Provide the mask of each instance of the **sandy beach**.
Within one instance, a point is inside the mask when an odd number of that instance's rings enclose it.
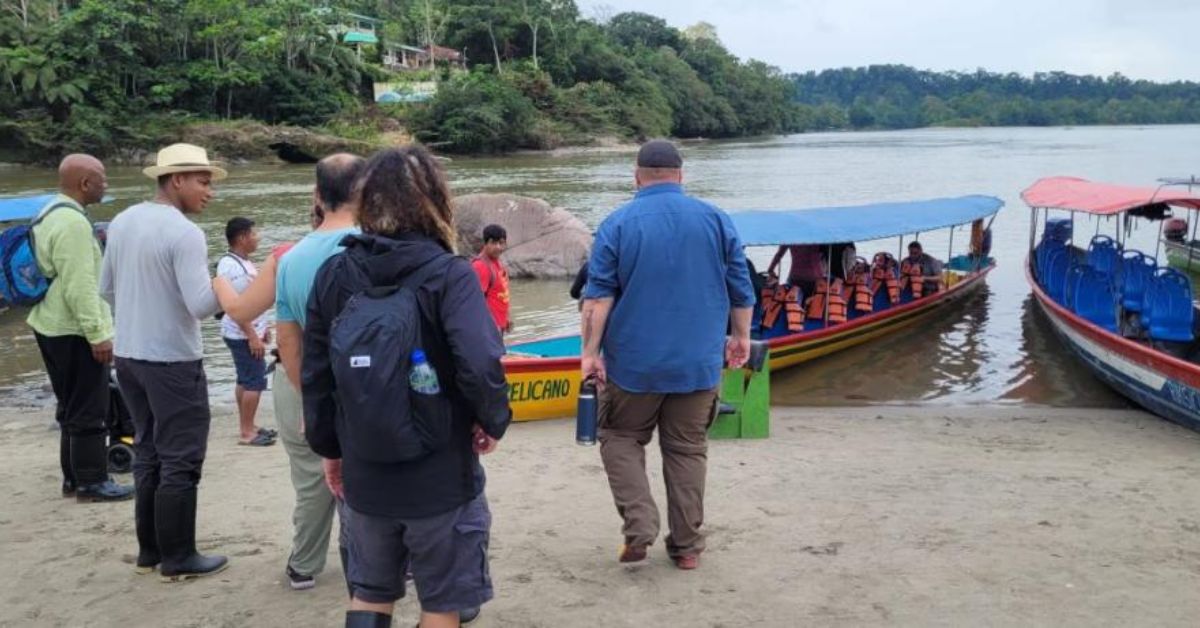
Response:
[[[570,421],[514,425],[498,453],[487,460],[493,513],[492,569],[498,595],[475,625],[488,626],[1195,626],[1200,608],[1200,436],[1137,410],[1075,410],[1007,406],[958,408],[896,407],[773,410],[773,436],[766,441],[716,441],[711,447],[708,510],[709,549],[696,572],[675,571],[658,543],[645,564],[631,568],[615,562],[620,530],[595,449],[576,447]],[[291,494],[283,448],[254,449],[235,446],[234,419],[228,407],[217,407],[201,496],[198,536],[203,551],[227,553],[233,565],[215,578],[172,586],[134,573],[127,561],[135,548],[131,504],[82,505],[58,497],[57,439],[46,410],[0,410],[0,481],[7,493],[0,512],[0,626],[341,626],[344,592],[335,550],[314,591],[292,592],[282,571],[289,546]],[[414,600],[400,604],[395,626],[412,625],[417,613]],[[657,482],[658,455],[649,460]],[[270,423],[269,401],[261,414]]]

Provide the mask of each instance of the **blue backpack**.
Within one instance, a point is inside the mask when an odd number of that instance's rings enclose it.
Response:
[[[394,285],[374,286],[353,295],[332,323],[329,334],[329,353],[341,415],[338,429],[344,452],[352,457],[376,463],[390,464],[415,461],[443,448],[449,443],[452,425],[450,402],[444,394],[418,394],[409,387],[413,351],[422,348],[423,341],[436,340],[422,314],[415,291],[425,279],[445,271],[446,261],[452,257],[447,254],[429,262]]]
[[[28,225],[19,225],[0,232],[0,305],[25,306],[32,306],[44,299],[52,280],[42,273],[37,262],[33,228],[58,208],[79,209],[68,203],[58,203],[45,210]]]

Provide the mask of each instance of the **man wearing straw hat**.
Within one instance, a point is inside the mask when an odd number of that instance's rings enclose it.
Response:
[[[208,274],[208,255],[205,234],[185,216],[200,213],[213,197],[212,182],[226,178],[226,171],[209,161],[205,149],[187,144],[173,144],[159,151],[155,165],[142,171],[158,183],[155,199],[135,205],[118,214],[110,225],[101,276],[101,293],[114,307],[116,329],[114,353],[119,386],[135,423],[135,521],[139,550],[136,563],[138,573],[149,573],[158,568],[163,580],[173,582],[219,572],[228,565],[225,556],[204,556],[197,553],[195,532],[197,493],[211,420],[199,322],[220,310]]]

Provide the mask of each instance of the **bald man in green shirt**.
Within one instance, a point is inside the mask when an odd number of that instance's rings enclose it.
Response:
[[[63,475],[62,494],[82,502],[131,500],[132,487],[115,484],[107,472],[107,433],[105,421],[109,406],[109,375],[112,358],[113,320],[109,305],[99,296],[98,283],[101,265],[101,252],[85,207],[101,200],[108,184],[103,163],[88,155],[75,154],[65,157],[58,168],[60,193],[40,211],[32,230],[38,267],[51,282],[44,299],[33,307],[26,321],[32,327],[57,401],[56,418],[61,428],[60,461]]]

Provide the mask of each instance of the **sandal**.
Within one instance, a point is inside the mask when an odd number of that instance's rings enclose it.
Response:
[[[260,432],[252,440],[248,441],[239,440],[237,445],[244,446],[266,447],[275,444],[275,439]]]
[[[258,434],[267,436],[271,438],[274,438],[278,436],[277,430],[269,428],[258,428],[257,432]]]

